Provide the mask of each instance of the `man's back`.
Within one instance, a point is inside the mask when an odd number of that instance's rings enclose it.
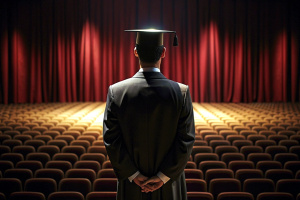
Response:
[[[161,171],[172,179],[159,190],[147,195],[153,196],[150,199],[158,199],[157,195],[162,197],[167,196],[163,199],[175,199],[172,193],[177,193],[172,185],[172,182],[182,182],[182,176],[184,168],[194,140],[194,127],[191,100],[187,86],[172,81],[165,78],[161,73],[153,72],[138,72],[133,78],[117,83],[110,87],[108,98],[108,106],[107,115],[104,120],[104,140],[107,147],[108,153],[120,182],[120,187],[128,190],[127,186],[135,183],[131,183],[126,179],[137,170],[146,176],[151,177]],[[138,186],[134,191],[141,190]],[[179,196],[179,199],[186,199]],[[129,188],[134,188],[135,185]]]

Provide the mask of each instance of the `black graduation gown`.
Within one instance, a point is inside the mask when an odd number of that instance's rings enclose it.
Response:
[[[103,135],[105,145],[110,159],[118,179],[118,188],[117,199],[120,200],[186,200],[186,186],[184,173],[184,169],[191,153],[192,147],[194,142],[195,134],[193,111],[192,103],[188,86],[172,81],[168,79],[158,72],[138,72],[136,75],[129,79],[122,81],[111,86],[109,88],[103,126],[104,130]],[[132,183],[127,179],[137,171],[139,171],[144,175],[148,177],[152,177],[160,171],[171,179],[159,189],[151,193],[142,193],[140,187],[133,182]]]

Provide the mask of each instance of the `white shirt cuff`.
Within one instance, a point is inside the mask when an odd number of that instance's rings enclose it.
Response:
[[[157,175],[164,183],[164,184],[170,180],[170,178],[165,175],[161,172],[158,172]]]
[[[141,173],[138,171],[129,177],[128,178],[131,183],[133,180],[134,179]]]

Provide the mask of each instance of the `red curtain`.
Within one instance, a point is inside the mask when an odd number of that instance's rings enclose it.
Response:
[[[291,102],[300,101],[300,57],[300,4],[298,0],[190,0],[186,1],[178,0],[44,0],[5,0],[0,2],[0,47],[1,51],[0,72],[0,103],[68,102],[77,101],[105,101],[108,85],[133,76],[139,68],[138,62],[133,53],[135,34],[124,32],[125,29],[144,28],[158,28],[176,30],[179,40],[179,47],[172,47],[173,34],[164,36],[167,53],[161,67],[164,75],[169,78],[189,85],[193,100],[199,102]]]

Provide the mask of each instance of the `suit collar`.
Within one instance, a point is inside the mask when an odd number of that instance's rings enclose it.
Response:
[[[162,73],[158,72],[138,72],[132,77],[134,78],[138,78],[153,79],[166,79],[166,78]]]

